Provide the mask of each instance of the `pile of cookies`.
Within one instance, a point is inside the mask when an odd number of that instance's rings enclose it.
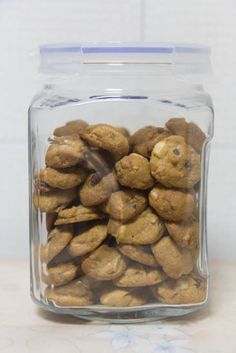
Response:
[[[102,304],[108,306],[136,306],[158,302],[169,304],[186,304],[202,302],[206,296],[206,281],[197,272],[196,262],[199,250],[199,227],[198,194],[201,174],[200,155],[206,136],[196,124],[187,122],[182,118],[172,118],[167,122],[165,127],[145,126],[131,135],[127,129],[105,124],[88,125],[84,120],[71,121],[54,131],[45,156],[45,168],[37,172],[34,181],[33,203],[37,211],[44,214],[48,236],[46,244],[42,244],[39,251],[42,266],[41,279],[46,285],[45,298],[60,306],[82,306]]]

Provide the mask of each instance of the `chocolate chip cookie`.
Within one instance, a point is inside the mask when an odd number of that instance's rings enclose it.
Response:
[[[102,219],[105,215],[95,208],[90,207],[90,208],[80,205],[78,206],[74,206],[70,208],[59,211],[57,220],[55,222],[56,225],[67,224],[96,220],[101,219]]]
[[[52,213],[57,212],[65,207],[78,197],[76,188],[71,188],[73,189],[64,190],[60,190],[58,189],[50,192],[44,193],[40,193],[34,192],[33,195],[33,202],[34,206],[42,212]]]
[[[116,191],[119,187],[116,179],[113,173],[111,173],[101,178],[100,177],[97,173],[92,173],[86,180],[81,189],[79,194],[81,203],[85,206],[93,206],[98,205],[104,202],[109,198],[113,191]]]
[[[90,289],[84,284],[79,280],[76,280],[66,285],[54,288],[49,287],[45,289],[45,293],[44,294],[46,299],[54,302],[56,305],[66,307],[72,307],[87,306],[92,304],[93,295]]]
[[[169,233],[169,234],[176,243],[178,245],[183,248],[192,249],[198,248],[199,242],[199,223],[195,221],[190,220],[190,221],[178,223],[170,222],[165,223],[167,229]]]
[[[64,285],[70,282],[77,276],[78,270],[78,265],[72,262],[67,262],[65,263],[61,263],[51,267],[47,268],[47,274],[42,276],[44,277],[42,278],[44,282],[45,283],[49,285],[59,286]]]
[[[65,190],[68,189],[73,188],[79,185],[85,180],[87,173],[81,168],[74,167],[62,169],[55,169],[48,167],[41,171],[39,176],[41,181],[45,182],[48,185],[54,188],[57,188]]]
[[[80,135],[82,131],[84,131],[89,125],[88,123],[83,120],[77,119],[79,120],[68,121],[64,126],[56,128],[53,133],[55,137],[56,136],[58,137],[65,136],[76,135]]]
[[[57,169],[58,168],[66,168],[74,166],[80,163],[84,159],[85,149],[86,151],[85,145],[81,139],[77,136],[64,136],[60,137],[55,137],[51,142],[51,144],[48,149],[45,156],[46,166]]]
[[[166,220],[179,222],[180,221],[188,219],[192,214],[195,207],[196,200],[195,195],[192,191],[188,192],[179,190],[172,189],[168,189],[160,186],[156,186],[149,192],[149,203],[154,209],[158,215]]]
[[[159,265],[158,264],[151,250],[150,246],[135,245],[125,244],[120,243],[117,248],[122,254],[135,261],[142,264],[153,267],[157,267]]]
[[[163,271],[159,269],[153,269],[140,264],[133,264],[129,265],[121,276],[113,281],[114,284],[118,287],[144,287],[153,285],[161,282],[167,279],[167,277]]]
[[[149,208],[148,208],[140,214],[137,218],[124,224],[120,222],[113,219],[110,219],[108,223],[108,233],[112,234],[116,238],[118,243],[122,243],[138,245],[146,245],[154,243],[160,239],[163,234],[164,230],[164,226],[156,214]]]
[[[102,224],[98,224],[94,226],[93,226],[72,239],[68,248],[69,253],[73,256],[82,256],[96,249],[103,241],[106,238],[107,234],[107,226]]]
[[[205,140],[206,140],[206,136],[204,132],[194,123],[192,122],[188,123],[184,118],[171,118],[166,124],[166,126],[171,133],[182,136],[185,139],[186,143],[192,145],[197,152],[200,153]]]
[[[191,304],[198,303],[202,302],[206,300],[207,292],[206,284],[206,280],[197,275],[193,274],[189,276],[184,276],[176,281],[170,280],[162,283],[153,289],[153,293],[157,300],[163,303],[168,304]]]
[[[174,188],[191,188],[200,181],[200,156],[196,152],[191,146],[186,144],[183,137],[179,136],[170,136],[156,144],[152,152],[150,163],[151,168],[151,172],[154,178],[162,184],[167,187]]]
[[[102,245],[93,252],[83,261],[81,266],[84,273],[95,279],[100,280],[112,280],[122,275],[126,268],[126,262],[122,254],[117,251],[117,250],[106,245]]]
[[[109,152],[110,152],[119,158],[121,158],[129,153],[129,146],[128,139],[124,135],[124,134],[119,131],[114,127],[110,125],[104,124],[95,124],[97,125],[92,125],[87,128],[81,135],[84,141],[86,141],[89,145],[100,148]]]
[[[40,253],[40,257],[42,262],[48,263],[66,247],[73,237],[73,230],[71,226],[59,226],[61,227],[56,227],[49,233],[48,240],[47,244],[41,246]]]
[[[113,193],[110,197],[105,207],[105,211],[114,219],[120,221],[124,223],[138,216],[147,206],[147,200],[146,196],[142,193],[134,190],[130,190],[126,189],[127,190],[121,190]]]
[[[144,305],[146,302],[146,298],[134,289],[116,288],[111,288],[104,290],[100,298],[101,305],[102,304],[106,306],[124,307],[137,306]]]
[[[117,178],[120,184],[129,188],[134,189],[146,190],[152,187],[154,183],[154,180],[151,174],[149,162],[146,158],[136,153],[132,153],[123,158],[115,164],[115,170]]]
[[[145,126],[137,131],[130,137],[129,141],[132,151],[133,152],[137,153],[145,157],[146,157],[150,158],[152,150],[157,143],[166,137],[170,136],[171,134],[169,131],[163,128],[152,126]]]
[[[157,261],[163,269],[164,272],[171,278],[176,279],[180,278],[183,274],[189,274],[193,269],[193,260],[191,254],[191,252],[186,249],[179,248],[169,236],[164,237],[158,242],[152,246],[152,250],[155,257]]]

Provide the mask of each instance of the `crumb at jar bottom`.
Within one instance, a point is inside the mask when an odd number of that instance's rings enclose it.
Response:
[[[37,256],[40,262],[39,270],[41,301],[32,294],[34,300],[42,307],[51,311],[68,314],[87,319],[106,320],[112,322],[133,322],[154,320],[165,317],[183,315],[196,310],[205,305],[207,298],[207,275],[200,270],[199,263],[201,248],[201,236],[199,224],[199,208],[201,177],[201,153],[206,137],[197,125],[182,118],[170,118],[164,126],[144,126],[132,134],[127,128],[102,123],[90,124],[86,121],[80,120],[69,121],[63,126],[58,126],[51,134],[44,158],[45,165],[34,173],[33,192],[32,198],[35,212],[43,220],[42,225],[46,233],[45,239],[40,242]]]

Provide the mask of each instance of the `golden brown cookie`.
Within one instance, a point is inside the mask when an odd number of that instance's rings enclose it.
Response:
[[[118,287],[144,287],[153,285],[161,282],[167,279],[167,277],[163,271],[159,269],[152,269],[143,265],[139,264],[133,264],[126,268],[126,269],[122,275],[118,278],[113,281],[114,284]]]
[[[180,191],[182,190],[168,189],[160,186],[156,186],[149,192],[149,203],[154,209],[158,215],[165,219],[170,221],[174,221],[178,222],[179,221],[188,219],[192,215],[195,205],[196,201],[195,194],[192,192]]]
[[[107,235],[107,226],[102,224],[98,224],[83,232],[77,236],[72,239],[68,248],[69,253],[73,256],[82,256],[96,249],[102,242],[106,237]]]
[[[58,216],[58,217],[55,223],[56,225],[65,224],[66,224],[89,221],[93,220],[102,219],[105,215],[99,211],[95,208],[90,207],[90,208],[80,205],[78,206],[74,206],[68,209],[66,209],[59,211]]]
[[[122,134],[128,139],[129,139],[130,135],[130,133],[128,129],[124,127],[122,127],[118,126],[120,127],[115,127],[116,130]]]
[[[66,247],[73,237],[73,230],[71,226],[61,226],[53,229],[50,233],[48,237],[48,241],[47,244],[41,246],[40,253],[40,257],[42,262],[48,263]]]
[[[116,249],[109,247],[106,245],[102,245],[93,252],[83,261],[81,266],[84,273],[95,279],[100,280],[112,280],[122,275],[126,268],[126,263],[123,255],[119,253]]]
[[[178,279],[185,274],[189,274],[193,269],[193,260],[191,254],[191,252],[185,249],[180,249],[169,236],[165,236],[157,243],[152,246],[152,250],[155,257],[157,261],[161,266],[166,274],[170,277],[174,279]]]
[[[146,304],[146,301],[145,296],[142,295],[135,290],[134,289],[114,288],[110,288],[105,290],[104,290],[100,298],[100,299],[101,304],[108,306],[123,307],[138,306]]]
[[[191,146],[186,144],[183,137],[179,136],[170,136],[156,144],[152,152],[150,163],[151,168],[151,172],[154,178],[162,184],[167,187],[182,188],[191,188],[199,182],[200,178],[201,170],[200,161],[200,157]]]
[[[63,190],[59,190],[59,189],[46,193],[39,193],[41,194],[34,192],[33,195],[33,201],[35,208],[39,208],[41,212],[45,212],[50,213],[57,212],[65,207],[78,197],[76,188],[71,188],[73,189]]]
[[[53,133],[55,137],[56,136],[59,137],[63,136],[78,135],[83,131],[89,126],[89,124],[83,120],[77,119],[79,120],[75,120],[67,122],[64,126],[56,128]]]
[[[169,234],[176,243],[178,245],[183,248],[192,249],[194,249],[198,247],[199,243],[199,223],[195,221],[189,221],[187,222],[176,223],[170,222],[165,223],[167,229]]]
[[[150,246],[135,245],[125,244],[120,243],[117,248],[122,254],[135,261],[142,264],[153,267],[157,267],[159,265],[158,264],[153,254],[152,254]]]
[[[116,191],[119,187],[115,177],[113,173],[110,173],[102,178],[97,174],[95,173],[88,176],[80,191],[80,199],[81,203],[85,206],[93,206],[98,205],[104,202],[109,198],[113,191]]]
[[[46,182],[41,179],[40,173],[39,173],[35,176],[34,181],[34,188],[36,192],[36,193],[40,194],[40,193],[44,194],[53,191],[55,191],[55,188],[52,187],[47,184],[46,183]]]
[[[110,125],[104,124],[95,124],[97,125],[92,125],[87,128],[84,132],[82,132],[81,136],[89,145],[97,147],[110,152],[119,158],[120,158],[128,154],[129,150],[129,146],[128,139],[114,127]]]
[[[154,147],[157,143],[166,137],[170,136],[171,134],[169,131],[163,128],[152,126],[145,126],[137,131],[130,137],[129,141],[131,148],[133,152],[137,153],[149,158]]]
[[[164,230],[164,226],[156,214],[149,208],[148,208],[140,214],[136,219],[125,224],[122,224],[121,222],[111,219],[109,220],[108,227],[108,233],[112,234],[116,238],[118,243],[122,243],[138,245],[146,245],[154,243],[160,239],[163,234]]]
[[[45,293],[45,298],[48,300],[53,301],[56,305],[61,306],[70,307],[84,306],[91,305],[92,303],[92,293],[90,289],[84,284],[79,280],[78,280],[73,281],[73,282],[63,286],[54,288],[46,288]]]
[[[131,190],[122,190],[113,193],[105,206],[105,210],[112,218],[122,222],[126,222],[138,216],[147,206],[147,199],[143,193],[137,191]]]
[[[142,156],[136,153],[132,153],[124,157],[115,164],[115,169],[117,178],[120,184],[128,187],[138,189],[145,190],[152,187],[154,183],[154,179],[152,177],[150,170],[150,165],[148,160]]]
[[[47,270],[47,274],[42,275],[42,280],[48,285],[60,286],[66,284],[70,282],[77,276],[78,270],[78,265],[72,262],[68,262],[64,263],[61,263],[51,267],[50,266]]]
[[[184,118],[171,118],[166,124],[166,126],[173,134],[183,136],[186,142],[186,143],[192,145],[197,152],[200,153],[205,140],[206,140],[206,136],[202,130],[194,123],[192,122],[188,123]]]
[[[95,292],[98,292],[96,291],[104,289],[104,286],[107,286],[107,283],[109,282],[105,281],[97,280],[87,275],[84,275],[83,273],[83,275],[79,277],[79,280],[87,287]]]
[[[84,158],[84,154],[86,149],[84,142],[77,136],[64,136],[60,137],[56,137],[52,140],[50,145],[46,153],[45,159],[47,167],[56,168],[66,168],[74,166],[81,162]]]
[[[64,189],[62,190],[69,189],[75,187],[79,185],[85,180],[86,176],[86,172],[81,168],[74,167],[62,169],[55,169],[48,167],[46,167],[46,168],[40,171],[40,180],[44,182],[48,185],[54,188]]]
[[[153,289],[153,293],[156,298],[163,303],[168,304],[191,304],[198,303],[202,302],[206,300],[207,292],[206,284],[206,280],[197,275],[192,274],[191,276],[184,276],[176,281],[172,280],[166,281],[162,283]]]

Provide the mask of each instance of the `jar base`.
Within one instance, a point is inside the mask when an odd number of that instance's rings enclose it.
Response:
[[[160,304],[152,304],[139,307],[119,308],[98,306],[74,308],[59,307],[51,302],[47,303],[39,300],[32,296],[33,301],[44,310],[52,312],[57,314],[70,315],[79,319],[90,321],[97,321],[106,323],[125,324],[130,324],[150,322],[170,318],[184,316],[203,309],[207,304],[207,300],[203,302],[195,304],[174,305]]]

